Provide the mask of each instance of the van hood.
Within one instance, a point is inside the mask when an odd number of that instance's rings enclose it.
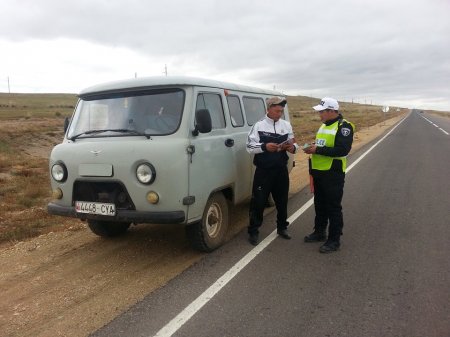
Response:
[[[113,139],[109,138],[107,140],[100,138],[87,141],[65,142],[54,147],[51,153],[50,160],[54,162],[60,160],[75,163],[118,163],[129,162],[141,159],[150,159],[154,156],[160,156],[161,152],[166,151],[170,152],[175,148],[184,152],[188,144],[188,140],[161,138],[144,139],[140,138],[138,140],[130,138],[117,137]]]

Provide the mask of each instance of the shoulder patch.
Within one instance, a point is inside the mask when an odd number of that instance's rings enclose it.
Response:
[[[351,131],[350,128],[345,127],[344,126],[341,130],[342,135],[346,137],[346,136],[350,135]]]

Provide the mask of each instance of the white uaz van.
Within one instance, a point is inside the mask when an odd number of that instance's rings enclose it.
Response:
[[[224,242],[229,219],[229,203],[237,204],[250,198],[254,168],[251,157],[246,150],[247,135],[251,126],[266,114],[265,99],[273,95],[284,96],[278,92],[221,82],[187,77],[153,77],[126,80],[94,86],[83,90],[69,124],[62,144],[56,145],[51,154],[49,163],[54,200],[48,204],[48,213],[64,216],[76,217],[87,221],[91,231],[101,236],[114,236],[124,234],[132,223],[186,223],[188,238],[194,247],[203,251],[212,251]],[[287,106],[284,118],[289,119]]]

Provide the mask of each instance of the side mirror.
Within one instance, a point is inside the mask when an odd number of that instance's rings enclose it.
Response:
[[[208,109],[201,109],[196,111],[195,116],[195,128],[192,132],[193,136],[198,136],[199,133],[209,133],[212,129],[212,123],[210,114]]]
[[[65,134],[68,128],[70,123],[70,119],[69,117],[65,117],[64,122],[64,134]]]

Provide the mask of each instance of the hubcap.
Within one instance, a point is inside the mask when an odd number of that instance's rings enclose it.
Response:
[[[222,221],[222,212],[220,206],[216,203],[212,203],[208,210],[206,221],[206,227],[209,237],[216,237],[220,229]]]

